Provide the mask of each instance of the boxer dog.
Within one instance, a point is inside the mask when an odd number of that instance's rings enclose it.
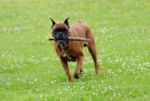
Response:
[[[70,18],[65,19],[63,23],[58,23],[54,21],[54,20],[50,18],[50,19],[52,22],[52,35],[54,39],[55,43],[55,47],[57,54],[59,57],[62,65],[65,71],[67,78],[67,79],[70,83],[72,80],[72,78],[69,70],[68,63],[70,61],[75,61],[77,62],[76,67],[74,73],[74,77],[78,79],[80,74],[82,71],[82,65],[84,54],[83,56],[82,48],[86,46],[87,46],[90,53],[93,59],[95,67],[95,71],[98,76],[99,72],[99,65],[97,59],[96,51],[96,47],[94,37],[89,27],[87,27],[84,23],[80,21],[75,24],[71,26],[69,24],[68,19]],[[80,39],[81,38],[88,39],[87,41],[83,40],[69,40],[68,36],[69,37],[75,37]]]

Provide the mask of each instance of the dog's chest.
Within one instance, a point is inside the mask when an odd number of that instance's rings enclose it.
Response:
[[[64,58],[68,61],[76,61],[75,53],[73,54],[68,50],[61,50],[63,51],[59,52],[60,54],[59,55]]]
[[[75,55],[74,57],[71,53],[66,50],[65,50],[63,54],[63,57],[67,59],[67,61],[76,61]]]

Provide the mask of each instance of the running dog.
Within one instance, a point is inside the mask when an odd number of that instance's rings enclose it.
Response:
[[[96,49],[96,47],[94,37],[89,27],[87,27],[84,23],[80,21],[75,24],[70,26],[68,20],[70,18],[65,19],[63,23],[58,23],[54,21],[54,20],[50,18],[50,19],[52,23],[52,35],[55,42],[55,47],[57,54],[59,57],[62,65],[65,71],[67,78],[67,79],[70,83],[72,80],[72,78],[69,70],[68,63],[70,61],[72,61],[77,62],[76,67],[74,73],[74,77],[78,79],[82,70],[82,64],[84,55],[83,54],[82,48],[84,47],[88,47],[88,49],[93,59],[95,67],[95,71],[98,76],[99,72],[99,66],[97,58]],[[72,39],[70,38],[73,37]],[[76,40],[73,39],[75,38]]]

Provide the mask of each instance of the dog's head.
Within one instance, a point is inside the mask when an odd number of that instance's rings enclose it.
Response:
[[[68,45],[68,43],[69,39],[68,41],[69,33],[69,24],[68,19],[70,18],[65,19],[63,23],[57,23],[52,19],[50,17],[50,19],[52,22],[52,35],[54,38],[57,45],[58,46],[62,48],[66,48]]]

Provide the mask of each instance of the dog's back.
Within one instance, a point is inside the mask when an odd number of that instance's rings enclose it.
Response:
[[[90,41],[88,42],[79,42],[75,41],[77,42],[73,41],[72,43],[80,45],[78,44],[82,43],[81,46],[82,48],[82,46],[93,45],[95,44],[93,35],[90,29],[84,22],[80,21],[79,21],[75,24],[70,26],[69,30],[70,34],[70,36],[76,37],[80,37],[90,39]]]

